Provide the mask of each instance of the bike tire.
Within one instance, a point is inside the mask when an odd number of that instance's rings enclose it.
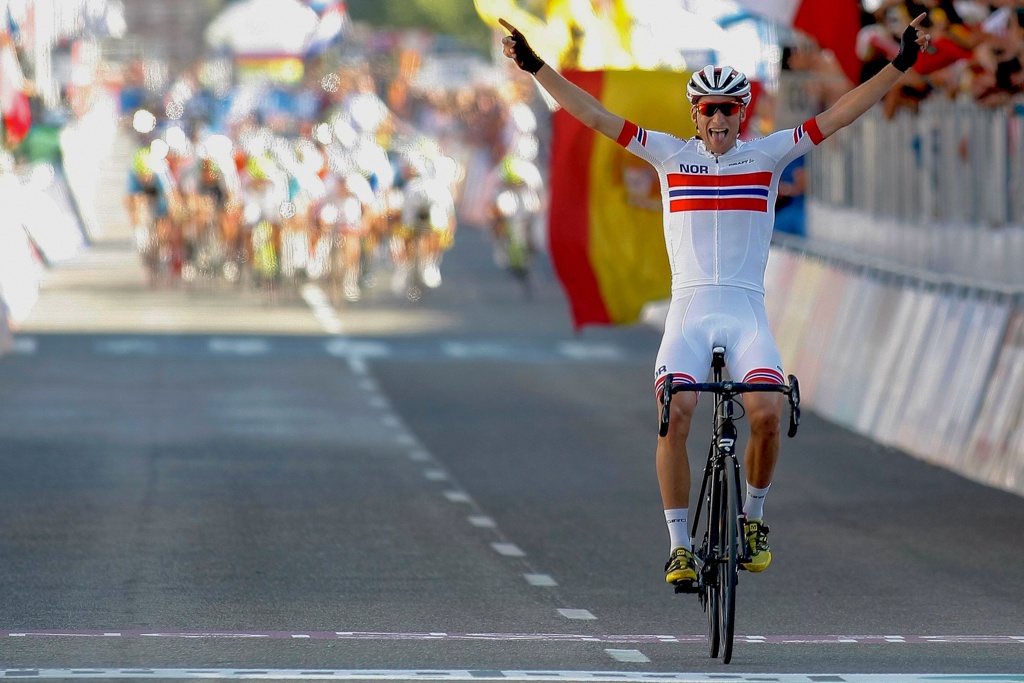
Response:
[[[704,598],[708,621],[709,656],[714,659],[718,658],[721,647],[721,596],[718,579],[719,575],[718,567],[721,557],[720,537],[721,525],[720,520],[721,512],[722,483],[720,478],[716,473],[713,478],[708,500],[707,530],[705,535],[704,564],[701,570],[704,578]]]
[[[738,555],[742,552],[738,530],[740,516],[737,497],[735,460],[729,458],[723,467],[721,480],[722,496],[721,503],[720,538],[722,542],[721,560],[718,566],[718,583],[721,594],[720,607],[721,646],[723,663],[729,664],[732,657],[734,637],[736,593],[738,566]]]

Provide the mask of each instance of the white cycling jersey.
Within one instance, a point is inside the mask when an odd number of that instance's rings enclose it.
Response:
[[[699,138],[684,141],[669,134],[646,130],[626,120],[617,142],[657,168],[661,187],[665,238],[672,275],[672,298],[655,367],[655,392],[660,393],[670,373],[674,384],[696,383],[706,378],[714,345],[727,348],[726,365],[733,378],[745,382],[785,382],[779,351],[770,331],[764,305],[764,275],[774,223],[774,207],[781,173],[789,162],[809,151],[824,139],[814,118],[794,129],[783,130],[750,142],[741,142],[720,157],[711,153]]]
[[[781,172],[790,161],[808,152],[824,139],[813,118],[795,129],[783,130],[750,142],[737,141],[736,146],[721,156],[714,156],[698,138],[685,141],[666,133],[646,130],[629,121],[625,122],[617,141],[629,151],[652,164],[657,170],[661,186],[664,230],[671,270],[673,291],[700,285],[729,285],[764,293],[764,274],[774,222],[774,207]]]

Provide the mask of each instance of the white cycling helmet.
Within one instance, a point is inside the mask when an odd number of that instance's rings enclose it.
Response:
[[[692,104],[696,104],[699,98],[706,96],[724,96],[731,97],[741,100],[744,105],[749,104],[751,97],[751,86],[744,74],[728,66],[722,67],[716,67],[709,65],[693,73],[687,87],[687,95]]]

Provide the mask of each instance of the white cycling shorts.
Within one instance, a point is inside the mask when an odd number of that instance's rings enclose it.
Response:
[[[665,330],[655,365],[655,391],[659,397],[667,374],[673,374],[673,385],[708,381],[713,348],[719,346],[726,348],[725,360],[729,376],[733,381],[786,383],[780,355],[769,327],[762,293],[738,287],[726,286],[698,286],[675,291],[668,311]]]

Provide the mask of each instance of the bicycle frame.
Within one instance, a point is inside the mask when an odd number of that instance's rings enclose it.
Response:
[[[798,382],[795,376],[789,375],[789,384],[757,383],[739,383],[722,380],[725,363],[725,348],[713,348],[712,370],[713,382],[673,386],[673,375],[667,375],[661,397],[662,409],[659,435],[667,436],[672,394],[682,391],[707,392],[715,394],[715,404],[713,434],[698,500],[706,504],[708,517],[703,542],[698,549],[696,543],[701,506],[696,506],[689,534],[697,558],[701,564],[695,584],[675,584],[676,593],[696,592],[709,619],[709,640],[711,656],[717,658],[721,647],[725,664],[731,660],[734,627],[736,574],[739,566],[751,560],[744,532],[744,519],[739,502],[742,495],[739,461],[736,456],[737,431],[736,427],[735,400],[740,394],[758,392],[778,392],[788,396],[791,410],[788,436],[795,437],[800,419]]]

